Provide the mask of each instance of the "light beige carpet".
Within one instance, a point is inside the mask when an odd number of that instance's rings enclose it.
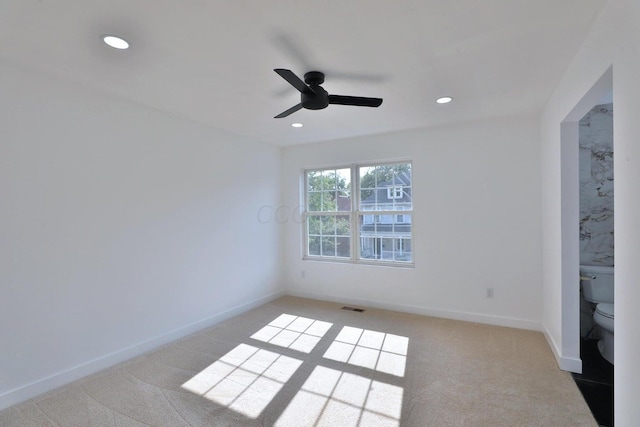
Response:
[[[341,305],[291,297],[285,297],[154,351],[0,412],[0,426],[15,426],[315,426],[598,426],[569,373],[559,370],[542,333],[370,309],[362,313],[341,310]]]

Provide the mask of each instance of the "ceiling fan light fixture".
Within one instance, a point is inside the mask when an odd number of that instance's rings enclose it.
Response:
[[[436,103],[441,104],[445,104],[450,103],[453,99],[453,98],[449,96],[445,96],[436,99]]]
[[[292,123],[291,126],[295,128],[299,128],[303,127],[303,124],[301,123]]]
[[[109,34],[101,36],[104,43],[113,48],[120,50],[127,50],[130,46],[128,42],[122,38],[114,35],[107,35]]]

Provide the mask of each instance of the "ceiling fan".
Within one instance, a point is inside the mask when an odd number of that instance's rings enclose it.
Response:
[[[379,98],[360,97],[336,95],[331,95],[324,89],[320,86],[324,81],[324,73],[317,71],[313,71],[307,72],[304,76],[304,82],[290,70],[286,69],[275,69],[273,70],[288,82],[301,93],[301,102],[276,116],[273,118],[283,118],[303,108],[313,110],[317,110],[325,108],[330,104],[375,107],[379,107],[383,100]]]

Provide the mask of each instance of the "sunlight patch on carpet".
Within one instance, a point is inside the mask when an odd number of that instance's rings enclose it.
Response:
[[[396,427],[400,425],[403,391],[401,387],[388,384],[357,375],[317,365],[300,390],[295,396],[276,423],[275,426],[287,426],[292,425],[301,426],[331,425],[350,426],[385,426]]]
[[[325,358],[390,374],[399,377],[403,377],[405,373],[406,361],[409,339],[407,337],[375,331],[345,326],[324,354]]]
[[[310,353],[317,344],[331,327],[332,323],[312,319],[288,314],[282,314],[267,325],[252,335],[251,338],[260,341],[306,353]]]
[[[302,364],[300,360],[245,344],[240,344],[215,362],[183,384],[182,388],[252,418],[257,418],[298,368]]]

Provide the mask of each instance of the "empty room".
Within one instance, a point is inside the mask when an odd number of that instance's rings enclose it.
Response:
[[[1,426],[640,426],[640,332],[640,283],[640,117],[640,4],[636,0],[402,1],[134,1],[6,0],[0,6],[0,420]]]

